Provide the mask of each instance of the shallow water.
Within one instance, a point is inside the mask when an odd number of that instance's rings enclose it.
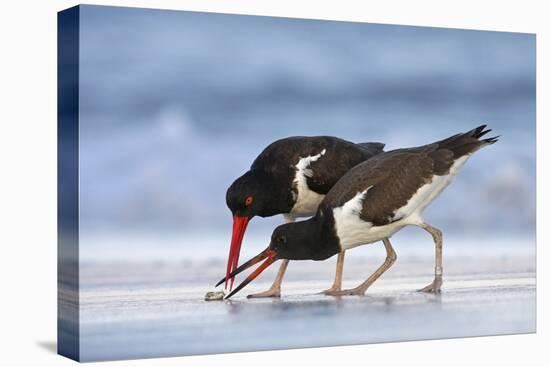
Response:
[[[202,300],[208,288],[199,277],[191,287],[186,276],[176,277],[181,284],[166,282],[178,267],[168,264],[142,267],[141,275],[124,272],[128,276],[111,278],[102,266],[87,265],[83,273],[80,322],[81,358],[86,361],[280,349],[427,339],[534,332],[536,323],[535,276],[532,258],[519,258],[504,267],[502,259],[469,260],[466,268],[458,267],[459,259],[449,259],[442,295],[423,294],[414,291],[431,281],[429,261],[402,260],[401,269],[385,275],[362,297],[348,297],[336,298],[314,294],[330,285],[330,273],[323,273],[329,266],[319,267],[317,272],[295,266],[284,285],[282,299],[247,300],[245,295],[268,288],[272,276],[264,276],[229,301],[207,302]],[[346,269],[346,287],[361,282],[366,269],[355,260]],[[299,281],[305,271],[309,274],[309,280]],[[104,280],[94,284],[91,280],[97,276]],[[213,261],[208,268],[220,269]],[[111,268],[114,274],[125,268]]]

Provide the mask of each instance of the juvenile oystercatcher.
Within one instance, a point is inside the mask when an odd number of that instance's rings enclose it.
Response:
[[[249,221],[256,216],[267,217],[282,213],[287,223],[292,222],[298,217],[314,215],[320,202],[336,182],[351,168],[383,151],[384,143],[361,143],[357,144],[334,137],[319,136],[317,137],[290,137],[276,141],[264,149],[252,164],[250,170],[233,182],[227,191],[226,202],[233,215],[233,225],[232,238],[226,272],[225,287],[231,282],[230,288],[235,280],[228,275],[237,268],[242,240]],[[272,286],[268,291],[248,296],[252,297],[280,297],[280,285],[288,264],[288,260],[284,260]],[[342,252],[338,257],[336,274],[341,274],[344,256]],[[334,285],[327,292],[342,289],[337,275]]]
[[[348,249],[382,240],[387,254],[385,261],[367,280],[355,288],[346,290],[333,290],[326,293],[332,295],[360,295],[394,263],[397,257],[388,238],[407,225],[418,226],[431,234],[435,243],[435,272],[434,281],[419,291],[439,293],[442,285],[442,232],[422,219],[422,212],[442,191],[452,180],[469,157],[482,147],[495,143],[499,137],[479,139],[492,130],[485,130],[486,124],[469,131],[425,146],[395,150],[380,154],[354,167],[335,184],[320,204],[315,216],[305,221],[281,225],[273,232],[270,245],[267,249],[232,272],[229,276],[233,277],[249,267],[265,259],[264,263],[226,297],[230,297],[259,275],[267,267],[278,259],[295,260],[323,260]]]

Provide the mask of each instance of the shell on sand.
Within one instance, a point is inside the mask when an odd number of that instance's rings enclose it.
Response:
[[[210,301],[223,300],[225,294],[223,291],[220,291],[216,292],[207,292],[204,299],[206,301]]]

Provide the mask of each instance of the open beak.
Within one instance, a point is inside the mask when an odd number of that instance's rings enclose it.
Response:
[[[233,223],[232,238],[226,271],[225,284],[225,289],[227,289],[228,282],[231,280],[230,285],[230,290],[232,289],[234,281],[234,277],[230,277],[230,273],[236,269],[238,265],[239,256],[243,238],[249,221],[249,217],[234,215],[233,218]]]
[[[224,298],[227,299],[231,297],[243,288],[257,277],[268,267],[273,263],[278,260],[277,254],[273,249],[268,248],[259,254],[234,270],[223,279],[219,281],[216,285],[217,286],[224,282],[227,282],[228,277],[234,279],[234,277],[243,271],[249,268],[265,259],[265,261],[236,288]]]

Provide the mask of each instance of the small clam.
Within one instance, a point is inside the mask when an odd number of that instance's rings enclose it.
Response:
[[[207,292],[204,299],[206,300],[204,301],[210,301],[223,300],[225,294],[223,291],[219,291],[215,292],[215,291],[213,292]]]

